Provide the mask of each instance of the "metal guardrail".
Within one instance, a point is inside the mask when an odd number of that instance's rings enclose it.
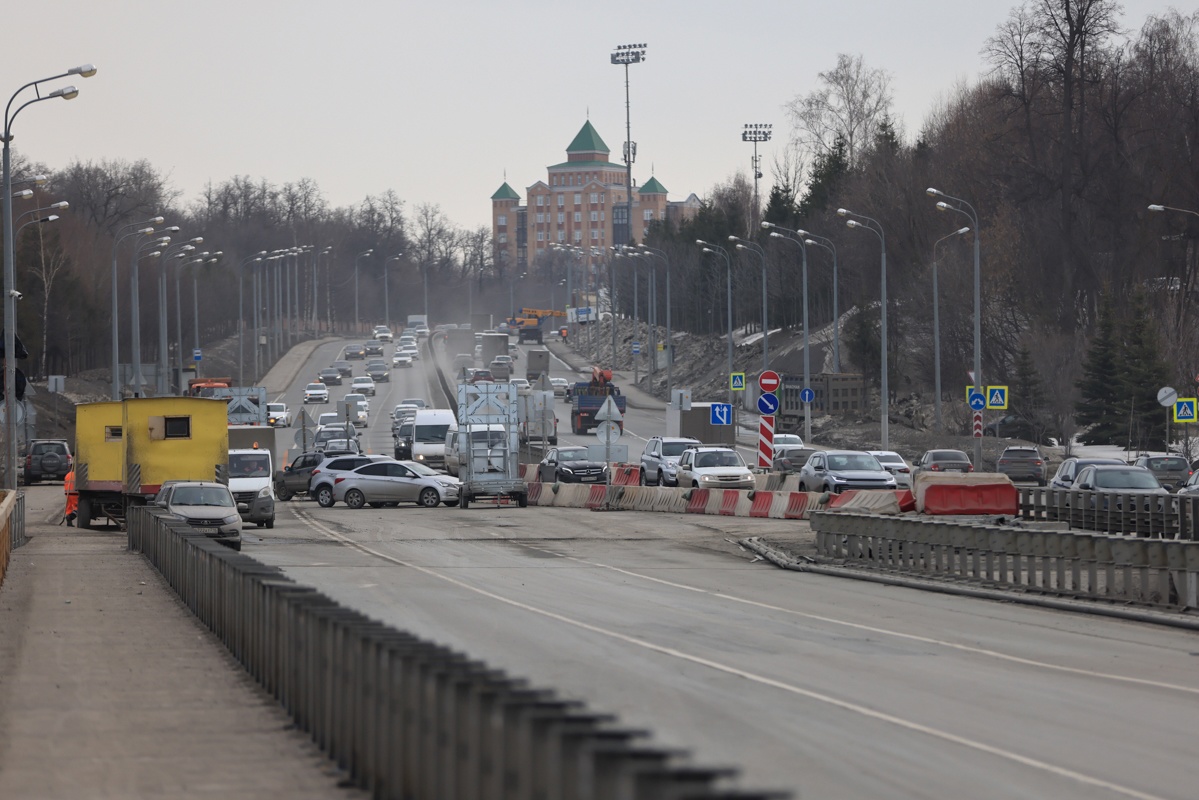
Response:
[[[1130,602],[1178,610],[1199,607],[1199,542],[1069,531],[1041,531],[935,517],[906,517],[840,512],[816,512],[811,515],[818,554],[852,565],[999,588],[1015,588],[1064,597]]]
[[[14,549],[26,543],[25,524],[25,496],[23,492],[7,492],[0,503],[0,584],[2,584]]]
[[[1199,540],[1199,497],[1172,495],[1168,496],[1030,487],[1019,487],[1019,514],[1023,520],[1050,522],[1067,522],[1072,529],[1083,529],[1115,534],[1124,534],[1194,541]]]
[[[789,792],[741,790],[729,786],[736,770],[688,764],[685,754],[646,743],[647,732],[618,727],[613,716],[587,710],[583,704],[537,688],[464,655],[373,620],[247,556],[228,549],[153,508],[132,508],[128,520],[128,549],[145,554],[192,611],[349,776],[350,780],[379,798],[570,800],[632,800],[670,798],[761,800],[790,798]]]

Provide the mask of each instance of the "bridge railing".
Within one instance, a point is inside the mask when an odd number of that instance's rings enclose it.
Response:
[[[14,550],[25,543],[26,539],[25,514],[25,496],[23,492],[3,492],[3,498],[0,502],[0,584],[2,584]]]
[[[1199,541],[1199,496],[1183,495],[1162,495],[1033,487],[1019,487],[1019,514],[1025,521],[1066,522],[1073,529],[1084,529],[1109,533]]]

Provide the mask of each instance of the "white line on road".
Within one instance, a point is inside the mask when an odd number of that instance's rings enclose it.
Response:
[[[1157,796],[1011,751],[831,696],[668,647],[579,620],[494,593],[449,576],[373,549],[327,527],[311,518],[307,511],[295,511],[296,515],[309,527],[362,552],[421,573],[498,602],[643,649],[704,667],[828,705],[871,719],[887,723],[1080,783],[1139,800],[1166,800]]]

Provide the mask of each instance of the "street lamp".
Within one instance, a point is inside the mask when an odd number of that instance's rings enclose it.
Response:
[[[852,229],[865,229],[875,234],[880,239],[881,265],[881,396],[881,449],[889,450],[889,405],[888,360],[887,297],[887,280],[885,235],[880,223],[872,218],[839,207],[837,211],[839,216],[858,218],[847,220],[847,226]]]
[[[671,274],[670,263],[664,251],[641,244],[637,246],[651,256],[658,258],[665,264],[666,272],[666,295],[665,299],[666,321],[666,339],[665,350],[667,358],[667,397],[671,398],[673,389],[672,374],[673,354],[672,347],[673,343],[671,321]]]
[[[135,245],[131,269],[131,361],[133,372],[134,397],[141,397],[143,382],[140,343],[140,291],[139,262],[142,257],[156,258],[161,256],[171,241],[171,236],[164,236]],[[178,232],[178,226],[170,226],[161,232]],[[154,253],[142,255],[151,248],[158,248]]]
[[[193,333],[194,351],[200,351],[198,296],[198,272],[193,269]],[[217,263],[223,255],[223,251],[216,251],[211,253],[207,252],[201,253],[195,258],[184,265],[208,263],[209,264]]]
[[[758,244],[730,235],[728,238],[730,242],[734,242],[737,249],[756,253],[759,259],[762,273],[762,316],[763,372],[769,369],[768,349],[768,290],[765,252]]]
[[[389,330],[391,329],[390,320],[390,308],[388,296],[388,284],[389,282],[388,263],[392,261],[399,261],[402,257],[404,253],[398,253],[385,259],[384,266],[384,288],[385,324]]]
[[[937,209],[943,211],[952,211],[971,219],[974,233],[974,295],[973,299],[974,309],[974,348],[973,393],[982,394],[981,355],[981,301],[980,278],[980,238],[978,217],[974,208],[966,201],[930,187],[925,190],[929,196],[945,198],[936,204]],[[974,439],[974,462],[976,469],[981,468],[982,458],[982,437]]]
[[[933,247],[933,266],[934,334],[934,368],[935,412],[935,429],[940,433],[943,429],[942,421],[941,362],[939,323],[939,300],[937,246],[944,241],[969,232],[971,227],[966,226],[936,240]]]
[[[169,372],[170,368],[168,336],[167,291],[168,270],[172,260],[178,261],[187,257],[190,252],[194,250],[196,245],[203,242],[203,237],[195,237],[185,242],[174,245],[164,251],[161,268],[159,272],[159,371],[157,391],[159,396],[165,396],[169,390]]]
[[[631,127],[629,81],[629,65],[644,62],[648,46],[644,43],[617,46],[610,55],[610,64],[624,66],[626,97],[626,139],[623,149],[624,162],[626,166],[626,203],[627,237],[621,244],[631,243],[634,239],[633,232],[632,199],[632,181],[631,172],[636,154],[636,143],[631,140]]]
[[[239,264],[237,272],[238,276],[239,300],[239,318],[238,339],[239,353],[238,366],[239,370],[238,385],[244,386],[244,307],[243,293],[244,279],[244,271],[247,266],[254,263],[261,263],[268,251],[263,250],[245,259]]]
[[[40,84],[69,76],[92,77],[97,69],[89,63],[62,73],[27,83],[14,92],[6,105],[2,138],[2,197],[0,201],[0,213],[3,217],[4,305],[4,399],[7,454],[4,485],[7,490],[16,491],[17,440],[16,413],[16,355],[15,350],[16,328],[15,250],[12,211],[12,189],[11,156],[12,126],[21,110],[34,103],[54,98],[73,99],[79,92],[72,84],[41,95]],[[36,97],[23,103],[13,110],[13,104],[21,93],[32,87]]]
[[[314,253],[312,265],[312,328],[315,335],[319,330],[318,301],[319,299],[318,280],[318,273],[320,262],[320,256],[324,255],[328,256],[332,251],[332,246],[326,246],[325,248]]]
[[[129,237],[147,235],[155,230],[153,226],[163,223],[163,216],[156,216],[147,220],[122,226],[114,237],[111,265],[111,278],[112,370],[111,380],[112,401],[120,401],[119,358],[118,293],[117,254],[120,242]]]
[[[806,240],[798,236],[796,238],[771,230],[770,237],[792,242],[799,246],[802,256],[802,295],[803,309],[802,318],[803,332],[804,370],[803,387],[805,392],[810,391],[810,354],[808,289],[807,250]],[[804,400],[804,442],[811,441],[811,422],[810,401]],[[764,221],[762,227],[778,227]]]
[[[702,252],[718,254],[724,258],[726,265],[727,317],[728,334],[727,343],[727,363],[729,404],[733,403],[732,377],[733,369],[733,325],[732,302],[731,263],[728,251],[722,247],[697,239],[695,243],[702,248]]]
[[[1148,211],[1158,212],[1171,211],[1188,214],[1199,217],[1199,211],[1190,210],[1157,204],[1152,204],[1148,206]]]
[[[355,314],[355,333],[360,329],[359,304],[359,284],[358,277],[360,260],[365,257],[369,256],[373,253],[373,249],[369,249],[355,256],[354,269]],[[427,285],[426,287],[426,315],[427,313]]]
[[[762,174],[760,167],[760,157],[758,153],[758,144],[768,142],[772,135],[772,124],[745,124],[741,135],[742,141],[753,143],[753,152],[752,163],[754,182],[754,202],[752,215],[754,222],[760,212],[759,184]]]

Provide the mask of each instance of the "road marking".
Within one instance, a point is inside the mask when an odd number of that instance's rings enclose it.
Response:
[[[519,609],[646,650],[701,666],[762,685],[925,735],[1087,785],[1139,800],[1166,800],[1157,796],[1011,751],[831,696],[715,661],[569,617],[559,613],[539,608],[469,584],[458,579],[381,552],[358,542],[323,525],[310,517],[307,511],[295,511],[296,515],[307,525],[333,539],[368,554],[427,575],[481,596]]]

